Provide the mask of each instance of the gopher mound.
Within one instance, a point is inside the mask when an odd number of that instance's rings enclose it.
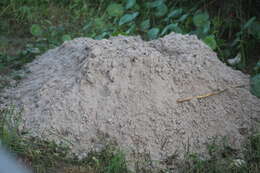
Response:
[[[22,128],[29,129],[32,135],[39,136],[44,139],[49,139],[57,141],[70,141],[73,152],[80,154],[99,149],[103,147],[108,143],[115,143],[127,153],[128,158],[135,159],[143,153],[149,154],[151,159],[161,161],[171,156],[177,152],[183,154],[189,145],[189,151],[204,152],[203,145],[209,138],[217,136],[227,136],[233,146],[238,147],[249,132],[255,120],[260,114],[260,100],[249,93],[249,77],[239,71],[234,70],[219,61],[215,53],[195,36],[183,35],[173,33],[157,40],[146,42],[137,37],[126,37],[122,36],[101,40],[95,40],[88,38],[80,38],[66,42],[59,47],[47,52],[28,65],[29,73],[25,79],[16,87],[5,91],[9,96],[9,100],[23,110],[22,117],[24,121]]]

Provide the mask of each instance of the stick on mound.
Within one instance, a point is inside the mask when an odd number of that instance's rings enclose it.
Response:
[[[30,73],[17,87],[8,90],[11,102],[23,110],[24,128],[29,129],[32,134],[47,139],[53,139],[57,141],[70,141],[73,151],[79,154],[99,149],[111,141],[115,143],[128,153],[129,158],[137,157],[135,153],[149,153],[152,160],[163,160],[178,151],[181,155],[185,150],[185,146],[190,145],[190,151],[203,152],[203,145],[210,137],[221,136],[228,136],[234,147],[238,147],[253,124],[254,119],[260,115],[260,100],[250,94],[248,90],[249,79],[246,75],[232,69],[219,61],[215,53],[203,43],[194,36],[182,35],[173,33],[163,38],[154,41],[146,42],[137,37],[116,37],[106,40],[95,40],[88,38],[80,38],[67,42],[55,49],[51,50],[39,57],[32,63],[28,65]]]

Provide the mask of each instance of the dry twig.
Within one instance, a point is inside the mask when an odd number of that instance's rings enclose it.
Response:
[[[197,99],[201,99],[216,95],[220,94],[225,91],[229,88],[236,88],[243,87],[246,85],[237,85],[235,86],[231,86],[221,90],[209,93],[202,95],[187,97],[188,98],[177,99],[176,103],[177,102],[178,103],[182,103],[188,101],[189,101],[196,98]]]

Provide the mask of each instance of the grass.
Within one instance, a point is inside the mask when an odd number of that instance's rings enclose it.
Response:
[[[19,126],[21,122],[20,114],[13,107],[8,109],[2,109],[0,112],[0,138],[1,144],[7,147],[9,151],[16,154],[27,168],[31,168],[34,173],[50,173],[54,172],[61,173],[130,173],[131,171],[127,169],[127,162],[123,151],[119,150],[117,146],[111,145],[107,145],[101,152],[91,152],[84,158],[80,160],[76,157],[70,154],[70,148],[65,145],[57,145],[55,142],[42,140],[36,137],[29,137],[28,132],[19,130]],[[207,145],[207,157],[187,151],[183,159],[179,159],[176,154],[164,161],[168,168],[156,171],[156,173],[167,173],[178,170],[181,173],[258,173],[260,170],[260,133],[259,131],[248,137],[247,141],[241,150],[235,150],[226,142],[229,140],[210,140]],[[135,164],[140,166],[135,168],[139,171],[136,172],[155,173],[155,169],[145,168],[143,164],[146,162],[153,163],[147,156],[147,160],[141,160]],[[175,166],[174,171],[170,168],[174,162]]]
[[[206,159],[197,154],[187,153],[184,162],[181,163],[181,172],[190,173],[195,173],[193,172],[200,173],[256,173],[260,171],[259,149],[260,145],[260,133],[256,131],[256,133],[248,138],[246,143],[241,150],[234,150],[231,145],[225,142],[219,143],[212,141],[208,144],[207,143],[208,153],[209,157]]]
[[[1,145],[5,146],[10,151],[16,154],[18,158],[20,158],[26,166],[30,168],[36,173],[47,173],[56,172],[61,173],[65,172],[72,173],[124,173],[128,172],[125,161],[124,154],[114,146],[106,146],[102,151],[98,152],[93,152],[89,153],[87,157],[81,160],[78,159],[74,156],[69,153],[70,150],[68,146],[64,145],[58,145],[52,141],[47,141],[41,140],[36,137],[29,137],[27,132],[22,132],[18,129],[21,121],[19,112],[17,112],[12,108],[8,109],[2,109],[0,112],[0,137]]]

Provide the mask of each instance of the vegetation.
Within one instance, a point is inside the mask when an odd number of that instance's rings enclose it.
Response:
[[[181,163],[181,172],[186,173],[195,173],[193,172],[205,173],[255,173],[259,172],[260,166],[259,154],[260,140],[260,134],[258,133],[248,138],[248,143],[244,145],[243,151],[234,150],[231,145],[230,145],[223,139],[222,143],[216,142],[214,140],[207,144],[209,158],[204,159],[197,154],[188,153],[184,162]]]
[[[33,169],[34,173],[53,173],[51,172],[63,173],[130,173],[126,165],[127,165],[123,151],[118,150],[116,146],[109,145],[99,152],[93,152],[81,160],[79,160],[74,156],[69,154],[69,148],[66,142],[62,145],[57,145],[56,143],[49,141],[43,141],[36,137],[28,137],[28,132],[18,130],[20,121],[20,114],[12,108],[0,110],[0,138],[1,144],[7,147],[11,151],[15,153],[23,160],[23,164]],[[223,139],[221,143],[216,139],[211,140],[207,145],[209,156],[206,158],[202,157],[198,154],[187,151],[183,160],[177,160],[176,155],[164,161],[166,165],[171,166],[173,162],[176,164],[179,172],[188,173],[195,173],[193,172],[206,173],[256,173],[260,171],[260,133],[258,132],[248,138],[248,142],[244,146],[241,151],[236,150]],[[154,171],[153,169],[140,169],[138,172],[150,173]],[[169,168],[160,170],[161,173],[167,173],[173,171]],[[153,162],[151,159],[149,162]]]
[[[233,67],[251,75],[251,92],[256,96],[260,97],[260,8],[260,2],[256,0],[177,0],[173,1],[169,0],[73,0],[0,0],[0,89],[6,87],[11,79],[20,80],[24,74],[19,71],[26,63],[30,62],[38,55],[59,45],[64,41],[79,37],[91,37],[97,39],[107,38],[119,35],[140,35],[146,40],[152,40],[172,32],[187,34],[195,34],[217,53],[222,61]],[[18,131],[18,117],[14,118],[15,112],[11,110],[0,110],[0,138],[2,143],[17,154],[37,172],[52,172],[65,167],[64,172],[71,170],[75,172],[103,172],[108,173],[127,172],[125,162],[124,155],[113,147],[109,147],[100,153],[94,153],[84,160],[80,161],[67,156],[68,147],[64,146],[59,146],[52,142],[42,141],[36,138],[30,139],[26,137],[26,133]],[[196,154],[188,153],[185,161],[180,164],[184,172],[260,172],[260,136],[258,131],[250,137],[244,151],[243,157],[236,154],[227,145],[221,146],[213,144],[209,145],[209,159],[202,159]]]
[[[14,108],[9,108],[7,109],[0,110],[0,137],[1,145],[5,146],[11,151],[15,153],[22,159],[24,164],[33,169],[35,173],[45,173],[58,172],[62,173],[66,172],[71,173],[87,173],[91,172],[96,173],[118,173],[127,172],[125,159],[123,153],[111,145],[106,147],[102,151],[98,152],[94,152],[90,153],[87,157],[81,160],[77,159],[77,157],[69,154],[69,148],[67,144],[58,145],[52,141],[43,141],[36,137],[28,137],[28,132],[22,132],[18,129],[21,120],[20,115]]]
[[[260,3],[256,0],[242,1],[244,0],[232,0],[228,1],[222,0],[217,1],[213,0],[178,0],[174,1],[166,0],[118,0],[114,1],[96,0],[77,0],[73,1],[67,0],[2,0],[0,3],[0,31],[1,35],[0,54],[0,74],[11,69],[20,69],[22,65],[33,60],[35,56],[62,43],[63,41],[82,36],[100,39],[118,35],[140,35],[147,40],[155,39],[171,32],[175,32],[185,34],[195,34],[218,53],[220,59],[233,67],[256,76],[252,78],[252,93],[259,97],[260,95],[259,80],[260,26],[259,15]]]

